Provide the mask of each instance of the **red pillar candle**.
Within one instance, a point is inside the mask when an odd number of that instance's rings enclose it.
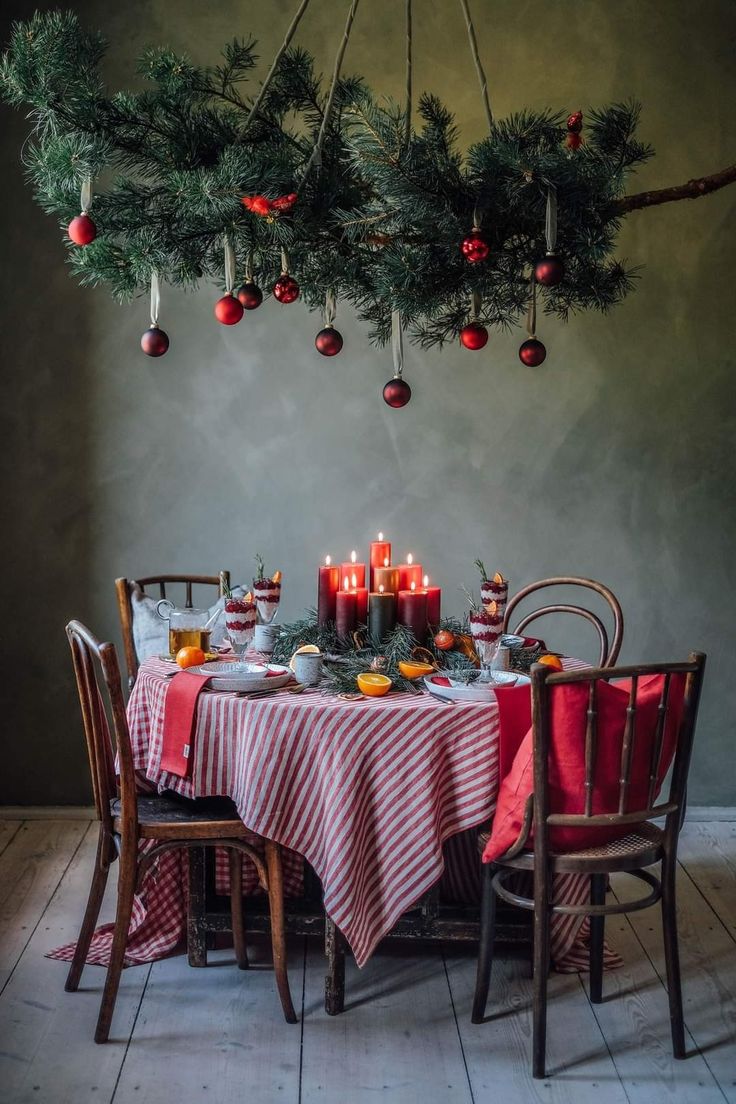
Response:
[[[345,639],[350,637],[357,627],[357,602],[356,591],[347,588],[339,590],[336,595],[336,625],[338,637]],[[349,588],[349,578],[344,580]]]
[[[435,628],[438,626],[441,618],[441,588],[437,586],[429,586],[429,578],[426,574],[423,579],[423,588],[427,595],[427,618],[429,625]]]
[[[356,586],[361,587],[365,586],[366,564],[356,562],[357,558],[357,552],[353,549],[350,561],[342,562],[340,570],[340,576],[342,579],[347,578],[351,580],[354,574],[356,578]]]
[[[377,591],[378,587],[375,581],[374,574],[375,568],[389,566],[391,561],[391,543],[384,540],[383,533],[379,531],[378,539],[370,543],[370,587],[371,591]]]
[[[418,642],[424,645],[427,635],[427,595],[425,590],[416,589],[400,590],[398,594],[398,622],[411,629]]]
[[[326,556],[325,565],[319,567],[318,576],[318,622],[320,626],[328,622],[334,622],[336,615],[336,596],[339,589],[339,570],[337,566],[331,565],[331,556]]]
[[[399,590],[411,590],[413,583],[415,589],[421,588],[422,583],[423,569],[421,564],[414,564],[413,557],[410,553],[407,557],[407,562],[398,566],[399,576]]]
[[[356,617],[358,624],[366,625],[368,621],[368,589],[365,587],[358,587],[353,590],[356,596]]]

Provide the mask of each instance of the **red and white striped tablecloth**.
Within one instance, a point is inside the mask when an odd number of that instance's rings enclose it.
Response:
[[[395,693],[382,698],[349,701],[316,691],[254,699],[207,691],[200,695],[196,718],[191,776],[187,781],[161,770],[163,715],[170,665],[152,658],[142,665],[127,709],[136,766],[155,784],[188,797],[223,795],[232,798],[246,826],[307,858],[322,882],[325,908],[347,940],[359,965],[364,965],[380,938],[444,873],[444,842],[491,819],[498,787],[498,714],[494,703],[445,703],[430,696]],[[554,917],[553,954],[559,968],[577,968],[581,961],[574,945],[580,922],[573,917]],[[450,887],[459,896],[464,881],[477,901],[479,866],[473,838],[468,839]],[[587,880],[565,877],[556,888],[558,899],[581,903],[587,894]],[[458,853],[459,836],[447,847]]]

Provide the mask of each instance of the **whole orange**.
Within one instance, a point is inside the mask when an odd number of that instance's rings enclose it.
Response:
[[[187,646],[180,649],[176,656],[176,663],[182,668],[197,666],[204,664],[206,658],[204,652],[201,648],[194,646]]]
[[[446,629],[442,629],[434,637],[434,643],[436,648],[442,651],[449,650],[454,646],[455,640],[454,634],[450,631]]]
[[[563,664],[558,656],[551,654],[544,654],[535,662],[547,666],[556,671],[563,671]]]

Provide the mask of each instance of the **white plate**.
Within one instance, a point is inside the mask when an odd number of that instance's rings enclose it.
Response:
[[[495,698],[495,687],[488,683],[474,682],[466,686],[446,686],[435,684],[434,679],[443,676],[427,675],[424,679],[425,688],[435,696],[450,700],[465,702],[487,702]],[[531,679],[527,676],[522,674],[510,673],[516,676],[513,683],[509,682],[505,684],[515,686],[530,685]]]
[[[215,661],[200,666],[185,669],[193,673],[213,676],[209,685],[211,689],[223,692],[253,692],[268,689],[277,689],[292,680],[293,676],[289,669],[280,665],[245,664],[241,670],[232,670],[239,665],[228,662],[219,662]]]

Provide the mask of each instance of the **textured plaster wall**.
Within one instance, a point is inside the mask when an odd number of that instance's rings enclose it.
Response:
[[[112,579],[164,569],[248,573],[256,550],[285,572],[284,616],[313,603],[315,563],[327,550],[340,557],[384,528],[400,553],[413,548],[444,587],[447,612],[461,611],[457,583],[474,581],[473,557],[507,573],[515,586],[556,572],[588,574],[608,582],[621,597],[627,620],[623,660],[656,660],[703,648],[711,654],[690,795],[695,803],[736,804],[734,768],[734,440],[735,408],[732,268],[736,187],[706,199],[631,215],[621,237],[621,253],[645,267],[638,292],[612,314],[541,324],[549,355],[543,370],[523,370],[516,357],[520,335],[493,336],[484,353],[407,351],[414,400],[403,412],[390,411],[379,399],[391,354],[373,350],[346,310],[339,315],[346,348],[337,360],[322,360],[312,348],[316,322],[301,308],[268,304],[231,331],[212,319],[213,288],[194,295],[164,292],[163,320],[173,342],[166,359],[150,362],[137,351],[147,305],[116,306],[104,291],[81,290],[67,277],[58,227],[35,207],[22,179],[18,153],[27,127],[20,115],[2,109],[2,307],[3,643],[13,664],[3,677],[5,736],[0,802],[77,803],[90,797],[63,624],[79,615],[105,638],[116,634]],[[736,147],[734,45],[736,10],[731,0],[606,2],[474,0],[496,113],[549,104],[569,109],[634,96],[645,102],[642,132],[659,150],[637,187],[673,184],[732,163]],[[102,29],[113,43],[106,70],[113,85],[130,84],[135,56],[146,43],[167,42],[209,63],[228,36],[253,31],[268,61],[293,6],[292,0],[206,5],[188,0],[110,5],[88,0],[75,6],[85,21]],[[483,116],[456,2],[416,0],[416,88],[430,88],[452,103],[467,141],[482,135]],[[402,91],[401,7],[395,0],[366,0],[356,22],[347,65],[396,98]],[[315,0],[300,40],[328,67],[346,4]],[[2,19],[27,18],[34,3],[5,0]],[[592,643],[584,632],[555,638],[586,655]]]

